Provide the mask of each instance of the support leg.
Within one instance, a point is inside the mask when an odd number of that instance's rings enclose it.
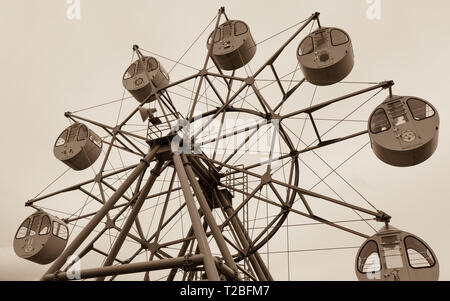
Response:
[[[137,217],[145,201],[147,196],[160,173],[163,163],[162,161],[158,161],[155,167],[151,170],[151,174],[149,178],[144,186],[140,192],[136,202],[134,205],[132,210],[128,216],[126,221],[122,228],[120,233],[109,253],[109,254],[104,263],[103,266],[110,266],[114,261],[118,253],[122,246],[125,239]],[[101,281],[105,279],[105,277],[100,277],[96,280]]]
[[[223,256],[228,267],[232,269],[235,273],[236,277],[238,277],[238,272],[236,264],[232,257],[230,252],[222,235],[222,233],[217,224],[212,213],[207,201],[200,186],[195,177],[192,167],[188,161],[185,155],[182,155],[182,158],[187,176],[189,180],[200,205],[200,207],[211,230],[213,236]]]
[[[248,249],[250,245],[248,235],[245,231],[245,229],[229,203],[229,201],[220,193],[214,195],[220,203],[221,202],[223,207],[228,216],[233,216],[230,221],[244,249]],[[262,281],[273,280],[265,265],[260,256],[258,261],[257,253],[249,256],[249,259],[253,269],[257,275],[258,279]]]
[[[112,208],[125,192],[145,169],[149,166],[149,162],[151,162],[155,156],[160,146],[157,145],[151,149],[147,155],[143,158],[133,171],[104,205],[95,215],[72,242],[50,267],[44,276],[48,274],[52,274],[59,270],[66,262],[68,257],[72,255],[92,232],[95,228]]]
[[[174,164],[178,175],[185,199],[185,200],[194,230],[195,235],[201,252],[204,256],[204,263],[206,272],[209,280],[214,281],[219,281],[219,277],[213,256],[209,246],[205,232],[202,227],[199,214],[197,210],[192,192],[191,193],[189,182],[180,155],[174,153],[173,158]]]

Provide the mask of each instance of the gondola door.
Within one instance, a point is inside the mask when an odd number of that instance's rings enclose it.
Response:
[[[406,103],[405,104],[401,98],[400,99],[392,101],[386,104],[387,110],[391,123],[393,126],[393,130],[399,143],[401,148],[406,150],[419,145],[423,144],[421,136],[419,131],[410,113]]]

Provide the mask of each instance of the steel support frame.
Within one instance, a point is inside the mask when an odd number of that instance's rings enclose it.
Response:
[[[185,154],[182,154],[181,157],[188,179],[193,189],[199,203],[200,207],[211,230],[212,234],[225,261],[229,268],[231,268],[234,272],[236,276],[232,278],[239,278],[237,269],[236,264],[231,255],[223,237],[221,229],[217,225],[215,219],[213,215],[206,199],[203,193],[202,189],[196,179],[191,164],[187,159]]]
[[[193,267],[202,265],[204,261],[204,256],[201,254],[196,255],[158,260],[124,264],[81,270],[80,275],[80,279],[87,279],[97,277],[115,276],[121,274],[127,274],[167,269],[175,267],[186,266]],[[55,280],[66,280],[70,279],[68,276],[68,272],[60,272],[53,274],[47,274],[41,279],[46,281]],[[216,264],[215,260],[213,264]]]
[[[377,220],[382,221],[388,221],[391,217],[385,213],[381,211],[373,211],[332,198],[309,190],[303,189],[294,185],[288,184],[274,179],[270,179],[270,182],[284,187],[289,188],[300,194],[309,196],[325,200],[329,202],[361,212],[370,215],[374,216]],[[232,169],[238,172],[242,172],[254,177],[261,179],[264,177],[254,172],[249,171],[248,168],[243,169],[214,160],[202,156],[196,155],[192,156],[197,156],[216,164]],[[351,233],[356,234],[355,231],[338,225],[334,225],[331,221],[326,224],[332,225],[346,231]],[[306,216],[311,218],[317,220],[317,216],[313,216],[309,214],[305,214]],[[260,183],[257,188],[249,196],[249,197],[262,187]],[[230,221],[230,217],[226,219],[224,225]],[[358,233],[357,235],[365,237],[366,235]],[[246,202],[244,201],[241,206]],[[290,207],[289,210],[293,210]]]
[[[50,267],[45,274],[53,274],[59,270],[66,262],[69,257],[74,254],[74,253],[90,234],[122,196],[123,194],[149,165],[155,156],[160,146],[157,145],[152,148],[136,167],[133,171],[104,205],[93,217],[78,235],[63,252]]]
[[[156,166],[151,170],[151,174],[149,178],[144,186],[140,192],[135,204],[132,207],[132,209],[126,220],[125,224],[123,225],[118,237],[115,241],[103,265],[104,267],[111,265],[114,261],[119,251],[122,246],[125,239],[133,224],[136,220],[141,209],[151,188],[160,174],[163,165],[163,161],[157,161]],[[96,280],[104,280],[104,277],[100,277]]]
[[[215,193],[214,198],[219,202],[230,219],[232,228],[237,236],[244,250],[248,252],[251,244],[252,244],[251,240],[242,223],[237,216],[236,212],[226,198],[220,193]],[[272,281],[273,279],[264,263],[258,253],[257,251],[252,254],[243,254],[244,256],[249,255],[249,259],[251,263],[252,267],[260,281]]]
[[[173,159],[174,165],[178,175],[185,199],[188,210],[191,220],[194,231],[198,244],[200,251],[204,256],[204,261],[205,269],[207,274],[208,280],[215,281],[219,281],[219,275],[215,263],[206,235],[205,231],[201,223],[200,216],[196,207],[195,202],[189,183],[188,177],[184,168],[184,165],[180,155],[178,154],[173,154]]]
[[[196,266],[204,264],[209,280],[218,280],[218,269],[229,278],[236,276],[238,268],[227,247],[220,229],[215,222],[205,197],[192,169],[184,155],[174,154],[173,160],[181,185],[191,219],[193,225],[187,237],[195,234],[201,254],[191,256],[188,260],[191,266]],[[158,161],[152,175],[140,193],[138,199],[135,204],[111,251],[108,255],[104,267],[82,271],[82,278],[91,278],[96,276],[101,279],[108,276],[169,268],[176,268],[186,263],[186,257],[181,257],[141,263],[125,264],[118,266],[110,266],[114,261],[119,250],[139,212],[163,164]],[[155,147],[149,151],[139,164],[125,169],[135,168],[88,224],[44,275],[43,280],[67,278],[65,272],[56,273],[64,263],[64,259],[73,254],[102,219],[112,208],[138,176],[143,173],[155,156]],[[112,127],[68,113],[67,117],[83,120],[101,127],[112,136],[107,155],[101,169],[100,175],[104,168],[110,151],[113,146],[132,153],[138,154],[117,138],[118,133],[141,154],[145,153],[124,135],[146,140],[141,136],[121,130],[122,126],[138,111],[139,106],[118,127]],[[265,67],[270,66],[283,93],[283,100],[273,111],[261,95],[257,93],[258,89],[251,85],[262,104],[264,109],[268,108],[272,115],[292,93],[284,91],[279,78],[274,68],[273,63],[287,45],[313,20],[318,18],[319,14],[315,13],[307,21],[254,75],[255,78]],[[201,209],[225,260],[226,266],[213,257],[207,241],[207,237],[190,188],[190,183],[199,202]],[[245,249],[252,246],[250,239],[238,217],[225,198],[219,196],[218,199],[224,207],[230,217],[231,225],[238,236]],[[273,183],[287,187],[299,193],[321,198],[380,218],[380,214],[311,192],[292,185],[271,180],[272,188],[276,194]],[[303,113],[308,113],[311,117],[313,112],[338,101],[373,90],[374,86],[330,101],[307,109],[298,111],[281,116],[281,120]],[[217,95],[215,88],[207,75],[220,77],[224,79],[245,81],[245,79],[233,76],[220,75],[208,72],[189,77],[190,80],[200,75],[201,79],[188,120],[192,119],[195,106],[199,96],[202,80],[206,79]],[[273,280],[267,268],[258,253],[254,252],[249,258],[260,280]],[[225,103],[219,96],[223,106],[217,110],[211,120],[227,109],[232,101],[247,87],[245,85],[230,98],[228,95]],[[92,180],[28,202],[28,206],[40,200],[60,193],[78,189],[85,193],[81,186],[94,181]],[[363,134],[359,133],[346,137],[322,142],[315,127],[320,143],[327,145]],[[291,209],[291,211],[325,223],[335,225],[318,217]],[[179,253],[185,252],[191,240],[185,240]],[[377,85],[382,88],[391,87],[391,82],[385,82]],[[225,164],[202,157],[221,166],[233,168]],[[204,71],[211,54],[211,46],[204,64]],[[215,29],[219,26],[220,15],[225,11],[220,10]],[[312,147],[298,152],[308,151],[317,148]],[[115,139],[123,146],[114,145]],[[247,172],[247,174],[259,177],[255,173]],[[98,201],[97,197],[90,196]]]

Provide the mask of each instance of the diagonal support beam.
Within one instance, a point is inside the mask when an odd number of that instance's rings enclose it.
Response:
[[[194,267],[203,264],[203,254],[182,257],[149,261],[104,267],[81,270],[80,275],[81,279],[87,279],[100,276],[102,277],[111,276],[115,276],[121,274],[128,274],[167,269],[185,266]],[[42,279],[46,281],[57,280],[69,280],[67,271],[55,274],[51,273],[46,274]]]
[[[151,174],[149,178],[144,186],[140,192],[136,202],[132,210],[128,216],[126,221],[122,228],[119,235],[109,253],[103,265],[104,267],[112,265],[118,253],[122,246],[124,241],[127,236],[141,209],[145,201],[147,196],[160,173],[163,165],[163,161],[157,161],[155,167],[151,170]],[[96,280],[100,281],[104,280],[104,277],[100,277]]]
[[[46,273],[47,274],[52,274],[58,271],[65,264],[67,260],[79,247],[113,207],[126,191],[138,177],[149,165],[155,156],[159,148],[159,145],[155,145],[141,161],[133,171],[104,205],[95,215],[72,242],[56,260],[50,267]]]
[[[248,251],[251,244],[251,240],[242,223],[237,216],[236,212],[232,207],[228,200],[224,197],[222,193],[218,193],[214,195],[218,202],[220,202],[231,221],[232,226],[242,245],[244,249]],[[258,252],[254,252],[256,253],[250,255],[249,258],[251,265],[257,276],[260,281],[265,281],[269,280],[272,281],[273,279],[270,274],[264,263],[260,257]]]
[[[222,232],[219,228],[212,213],[207,201],[203,193],[202,189],[196,179],[192,167],[184,154],[181,157],[184,162],[185,171],[193,189],[198,201],[199,201],[200,207],[211,230],[213,236],[223,256],[228,267],[233,270],[235,275],[233,278],[238,278],[238,272],[236,264],[232,257],[223,237]]]
[[[188,210],[191,220],[194,231],[198,244],[200,251],[204,256],[204,263],[206,272],[209,280],[214,281],[218,281],[220,280],[213,256],[207,240],[206,234],[201,223],[200,216],[196,207],[193,195],[190,188],[188,178],[185,170],[183,164],[182,160],[179,154],[173,154],[173,161],[178,175],[185,199]]]

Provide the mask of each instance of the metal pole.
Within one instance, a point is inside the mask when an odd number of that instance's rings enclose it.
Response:
[[[292,112],[281,116],[281,120],[292,117],[299,114],[306,113],[312,113],[325,107],[340,101],[372,91],[381,88],[385,89],[390,87],[394,85],[394,81],[385,81],[368,88],[367,88],[351,93],[347,94],[343,96],[332,99],[307,108]]]
[[[180,257],[184,256],[191,240],[185,240],[182,245],[177,256]],[[173,268],[170,273],[167,279],[167,281],[173,281],[176,274],[177,270],[176,268]],[[189,237],[193,235],[194,233],[194,232],[192,225],[186,237]]]
[[[228,201],[220,192],[214,195],[220,203],[221,202],[224,209],[228,216],[232,216],[231,221],[233,227],[244,249],[244,250],[248,251],[249,246],[248,235],[246,236],[244,233],[244,227],[240,222],[238,218],[234,213],[234,211]],[[257,259],[252,255],[249,256],[249,259],[255,272],[257,276],[260,281],[266,281],[268,280]]]
[[[185,200],[194,230],[195,235],[201,252],[204,256],[204,263],[206,272],[209,280],[214,281],[220,281],[219,276],[215,264],[214,258],[210,249],[205,232],[203,228],[200,220],[200,216],[197,210],[194,199],[192,193],[190,189],[189,182],[180,155],[176,154],[173,154],[173,159],[176,171],[178,175],[185,199]]]
[[[149,271],[160,270],[179,267],[182,266],[195,266],[203,264],[203,254],[174,258],[157,260],[149,262],[149,261],[104,267],[81,270],[80,275],[81,279],[86,279],[101,276],[111,276],[121,274],[129,274]],[[54,274],[46,274],[42,279],[47,281],[54,280],[68,280],[67,271]]]
[[[265,64],[261,66],[259,70],[252,76],[255,77],[263,71],[266,66],[273,64],[273,63],[278,57],[290,42],[291,43],[294,38],[302,31],[306,28],[311,21],[318,18],[319,14],[320,13],[316,12],[306,20],[306,21],[289,39],[267,60]]]
[[[65,264],[68,257],[72,255],[101,221],[109,211],[138,177],[149,165],[151,161],[155,156],[160,146],[155,145],[141,161],[117,190],[98,212],[95,215],[72,242],[50,267],[45,274],[53,274]]]
[[[154,243],[158,243],[160,234],[161,233],[162,225],[164,221],[165,216],[168,204],[169,203],[176,172],[174,169],[173,171],[170,183],[168,188],[168,192],[166,196],[164,204],[158,225],[158,227],[155,233]],[[144,281],[149,281],[150,277],[149,272],[146,272],[144,276]],[[156,250],[155,252],[151,252],[149,259],[149,261],[152,261],[156,253]]]
[[[142,189],[139,193],[139,197],[137,198],[136,202],[133,207],[132,210],[128,216],[126,221],[122,228],[120,233],[109,253],[103,265],[104,267],[109,266],[113,263],[119,251],[122,246],[124,241],[128,234],[128,233],[136,219],[145,201],[147,196],[160,173],[162,167],[164,162],[162,161],[157,161],[156,165],[151,171],[151,175]],[[104,277],[99,277],[96,281],[100,281],[104,280]]]
[[[290,188],[302,194],[321,199],[358,211],[374,216],[381,220],[387,218],[386,214],[381,211],[377,211],[377,212],[370,210],[338,200],[309,190],[303,189],[297,186],[289,184],[271,178],[271,182],[284,187]],[[249,167],[244,168],[240,168],[214,160],[206,157],[201,157],[206,160],[234,170],[238,172],[242,172],[254,177],[261,179],[263,177],[256,173],[249,171]],[[228,221],[226,219],[225,223]]]
[[[212,38],[211,44],[209,45],[208,46],[208,53],[206,58],[205,59],[203,67],[199,74],[200,75],[200,79],[198,84],[196,93],[187,119],[190,123],[191,122],[196,106],[199,96],[200,90],[202,86],[203,82],[204,79],[207,74],[206,69],[209,59],[211,55],[214,44],[214,38],[219,26],[220,20],[222,14],[222,10],[219,10],[218,16],[216,21],[215,28]]]
[[[223,256],[228,267],[232,269],[236,273],[234,278],[238,277],[238,272],[236,264],[226,244],[221,231],[218,227],[210,208],[201,188],[195,177],[191,164],[188,161],[185,155],[182,155],[182,160],[184,161],[184,165],[187,176],[190,182],[199,203],[200,207],[211,230],[213,236]]]

